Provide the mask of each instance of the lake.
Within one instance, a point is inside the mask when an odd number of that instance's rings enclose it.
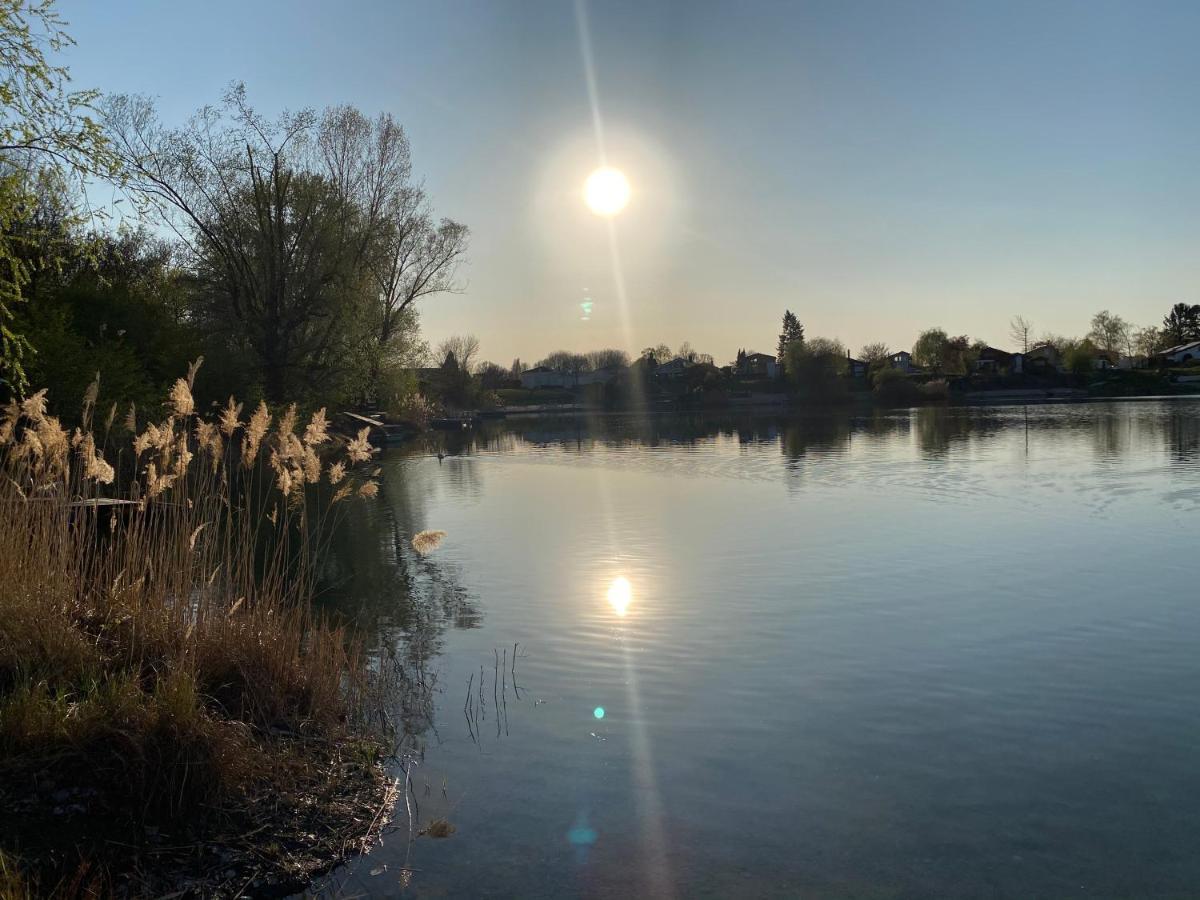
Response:
[[[409,838],[404,806],[384,844],[320,885],[328,893],[423,897],[1193,897],[1200,880],[1200,400],[1177,399],[1016,407],[937,408],[776,418],[731,417],[510,420],[447,442],[442,461],[431,444],[385,452],[382,494],[338,531],[327,570],[332,602],[355,617],[413,672],[397,722],[403,730],[418,826],[443,816],[457,829],[450,838]],[[425,528],[447,532],[440,547],[422,558],[411,549],[410,537]]]

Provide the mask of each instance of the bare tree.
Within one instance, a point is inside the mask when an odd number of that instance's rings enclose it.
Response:
[[[1152,356],[1164,347],[1165,339],[1162,330],[1154,326],[1149,326],[1144,328],[1140,328],[1135,331],[1132,338],[1133,349],[1137,355],[1148,357]]]
[[[609,348],[590,352],[586,354],[589,366],[593,371],[607,368],[620,368],[629,366],[629,358],[627,353],[622,350]]]
[[[891,357],[891,352],[887,344],[883,342],[874,342],[863,345],[860,351],[859,360],[869,365],[887,360]]]
[[[454,335],[444,340],[438,345],[437,356],[439,363],[443,364],[452,355],[459,368],[467,372],[471,372],[474,359],[479,350],[480,344],[479,340],[473,335]]]
[[[465,245],[466,229],[449,221],[433,226],[422,191],[412,184],[408,142],[401,127],[385,114],[371,120],[349,107],[334,107],[319,115],[307,109],[268,121],[249,105],[243,85],[234,84],[219,107],[204,107],[180,129],[162,127],[150,100],[126,95],[109,98],[104,107],[106,129],[127,170],[129,187],[189,246],[203,280],[220,305],[212,321],[230,328],[232,337],[246,342],[260,360],[267,397],[282,401],[304,382],[319,384],[362,343],[364,323],[373,323],[376,368],[401,327],[414,322],[407,309],[420,297],[453,287],[454,269]]]
[[[1129,323],[1118,315],[1103,310],[1092,317],[1091,328],[1087,336],[1098,348],[1110,354],[1129,354],[1131,350],[1131,329]]]
[[[647,347],[641,351],[640,358],[653,361],[657,365],[664,364],[672,359],[672,353],[669,347],[663,343],[658,344],[660,345]]]
[[[1015,345],[1020,347],[1022,353],[1027,353],[1030,347],[1033,331],[1033,323],[1022,316],[1018,315],[1011,320],[1009,334]]]

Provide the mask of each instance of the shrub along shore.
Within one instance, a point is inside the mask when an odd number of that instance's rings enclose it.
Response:
[[[213,420],[196,414],[191,396],[195,367],[175,385],[161,420],[141,423],[134,408],[97,415],[98,384],[88,390],[80,427],[68,431],[48,412],[45,392],[9,404],[0,415],[0,804],[0,897],[144,895],[176,892],[213,896],[294,891],[315,873],[364,848],[386,821],[395,796],[383,769],[390,673],[353,635],[312,613],[314,554],[334,516],[356,497],[371,497],[377,489],[365,432],[350,440],[331,437],[323,409],[299,424],[294,406],[277,415],[261,404],[248,417],[234,400]]]

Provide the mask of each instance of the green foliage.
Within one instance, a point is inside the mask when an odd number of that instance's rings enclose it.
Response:
[[[1062,351],[1065,366],[1070,373],[1079,376],[1086,376],[1094,370],[1094,361],[1098,352],[1096,345],[1088,338],[1080,340],[1068,341]]]
[[[974,367],[974,362],[985,345],[980,341],[973,342],[965,335],[951,337],[941,328],[930,328],[921,333],[913,347],[912,354],[914,363],[937,374],[966,374]]]
[[[784,364],[788,379],[802,397],[814,402],[832,402],[844,399],[849,394],[844,377],[847,371],[847,357],[845,347],[838,340],[817,337],[806,341],[792,341],[788,346]]]
[[[38,352],[28,360],[28,373],[62,405],[61,413],[70,418],[91,381],[99,373],[107,401],[148,409],[157,403],[178,372],[200,352],[200,337],[185,318],[186,287],[181,274],[171,261],[171,247],[140,232],[64,240],[59,267],[38,275],[26,291],[32,302],[22,305],[14,320]]]
[[[113,176],[119,167],[91,113],[95,91],[70,91],[68,70],[47,59],[73,44],[50,0],[0,0],[0,372],[19,392],[28,384],[25,363],[33,347],[13,319],[37,270],[52,270],[62,261],[56,238],[87,220],[88,214],[65,200],[79,191],[88,175]],[[40,215],[52,208],[42,201],[48,193],[57,197],[52,218]]]
[[[914,363],[920,367],[929,369],[935,372],[940,372],[945,368],[948,355],[949,338],[945,331],[939,328],[930,328],[920,334],[911,351]]]
[[[777,362],[787,374],[787,358],[789,349],[795,345],[802,345],[804,341],[804,329],[798,319],[790,310],[786,310],[782,322],[782,327],[777,346]]]
[[[1166,346],[1174,346],[1196,340],[1200,340],[1200,304],[1192,305],[1185,303],[1176,303],[1163,321],[1163,333]]]

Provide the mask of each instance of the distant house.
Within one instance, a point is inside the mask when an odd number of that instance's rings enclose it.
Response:
[[[903,350],[893,354],[889,358],[889,363],[892,368],[906,373],[910,373],[919,370],[913,363],[911,353]]]
[[[1187,365],[1200,360],[1200,340],[1171,347],[1155,355],[1155,360],[1162,364],[1173,365]]]
[[[694,364],[687,359],[682,357],[677,357],[667,362],[659,365],[654,372],[656,378],[671,380],[683,377],[687,369]]]
[[[850,356],[849,351],[847,351],[847,374],[854,379],[865,379],[869,371],[869,364],[863,361],[855,359]]]
[[[778,364],[776,358],[771,355],[757,352],[746,354],[742,359],[742,364],[738,371],[739,375],[751,377],[763,377],[773,379],[778,376]]]
[[[1012,353],[989,346],[981,350],[975,362],[975,371],[997,374],[1022,374],[1024,366],[1024,353]]]
[[[575,372],[562,371],[543,366],[538,366],[521,373],[521,386],[526,389],[547,388],[569,389],[592,384],[605,384],[617,378],[624,369],[620,367],[610,367],[594,370]]]
[[[520,380],[522,387],[526,389],[549,388],[567,388],[573,386],[575,379],[573,375],[544,366],[538,366],[521,373]]]
[[[1061,354],[1055,346],[1046,342],[1030,348],[1024,355],[1024,367],[1026,371],[1035,372],[1060,372],[1065,371]]]

